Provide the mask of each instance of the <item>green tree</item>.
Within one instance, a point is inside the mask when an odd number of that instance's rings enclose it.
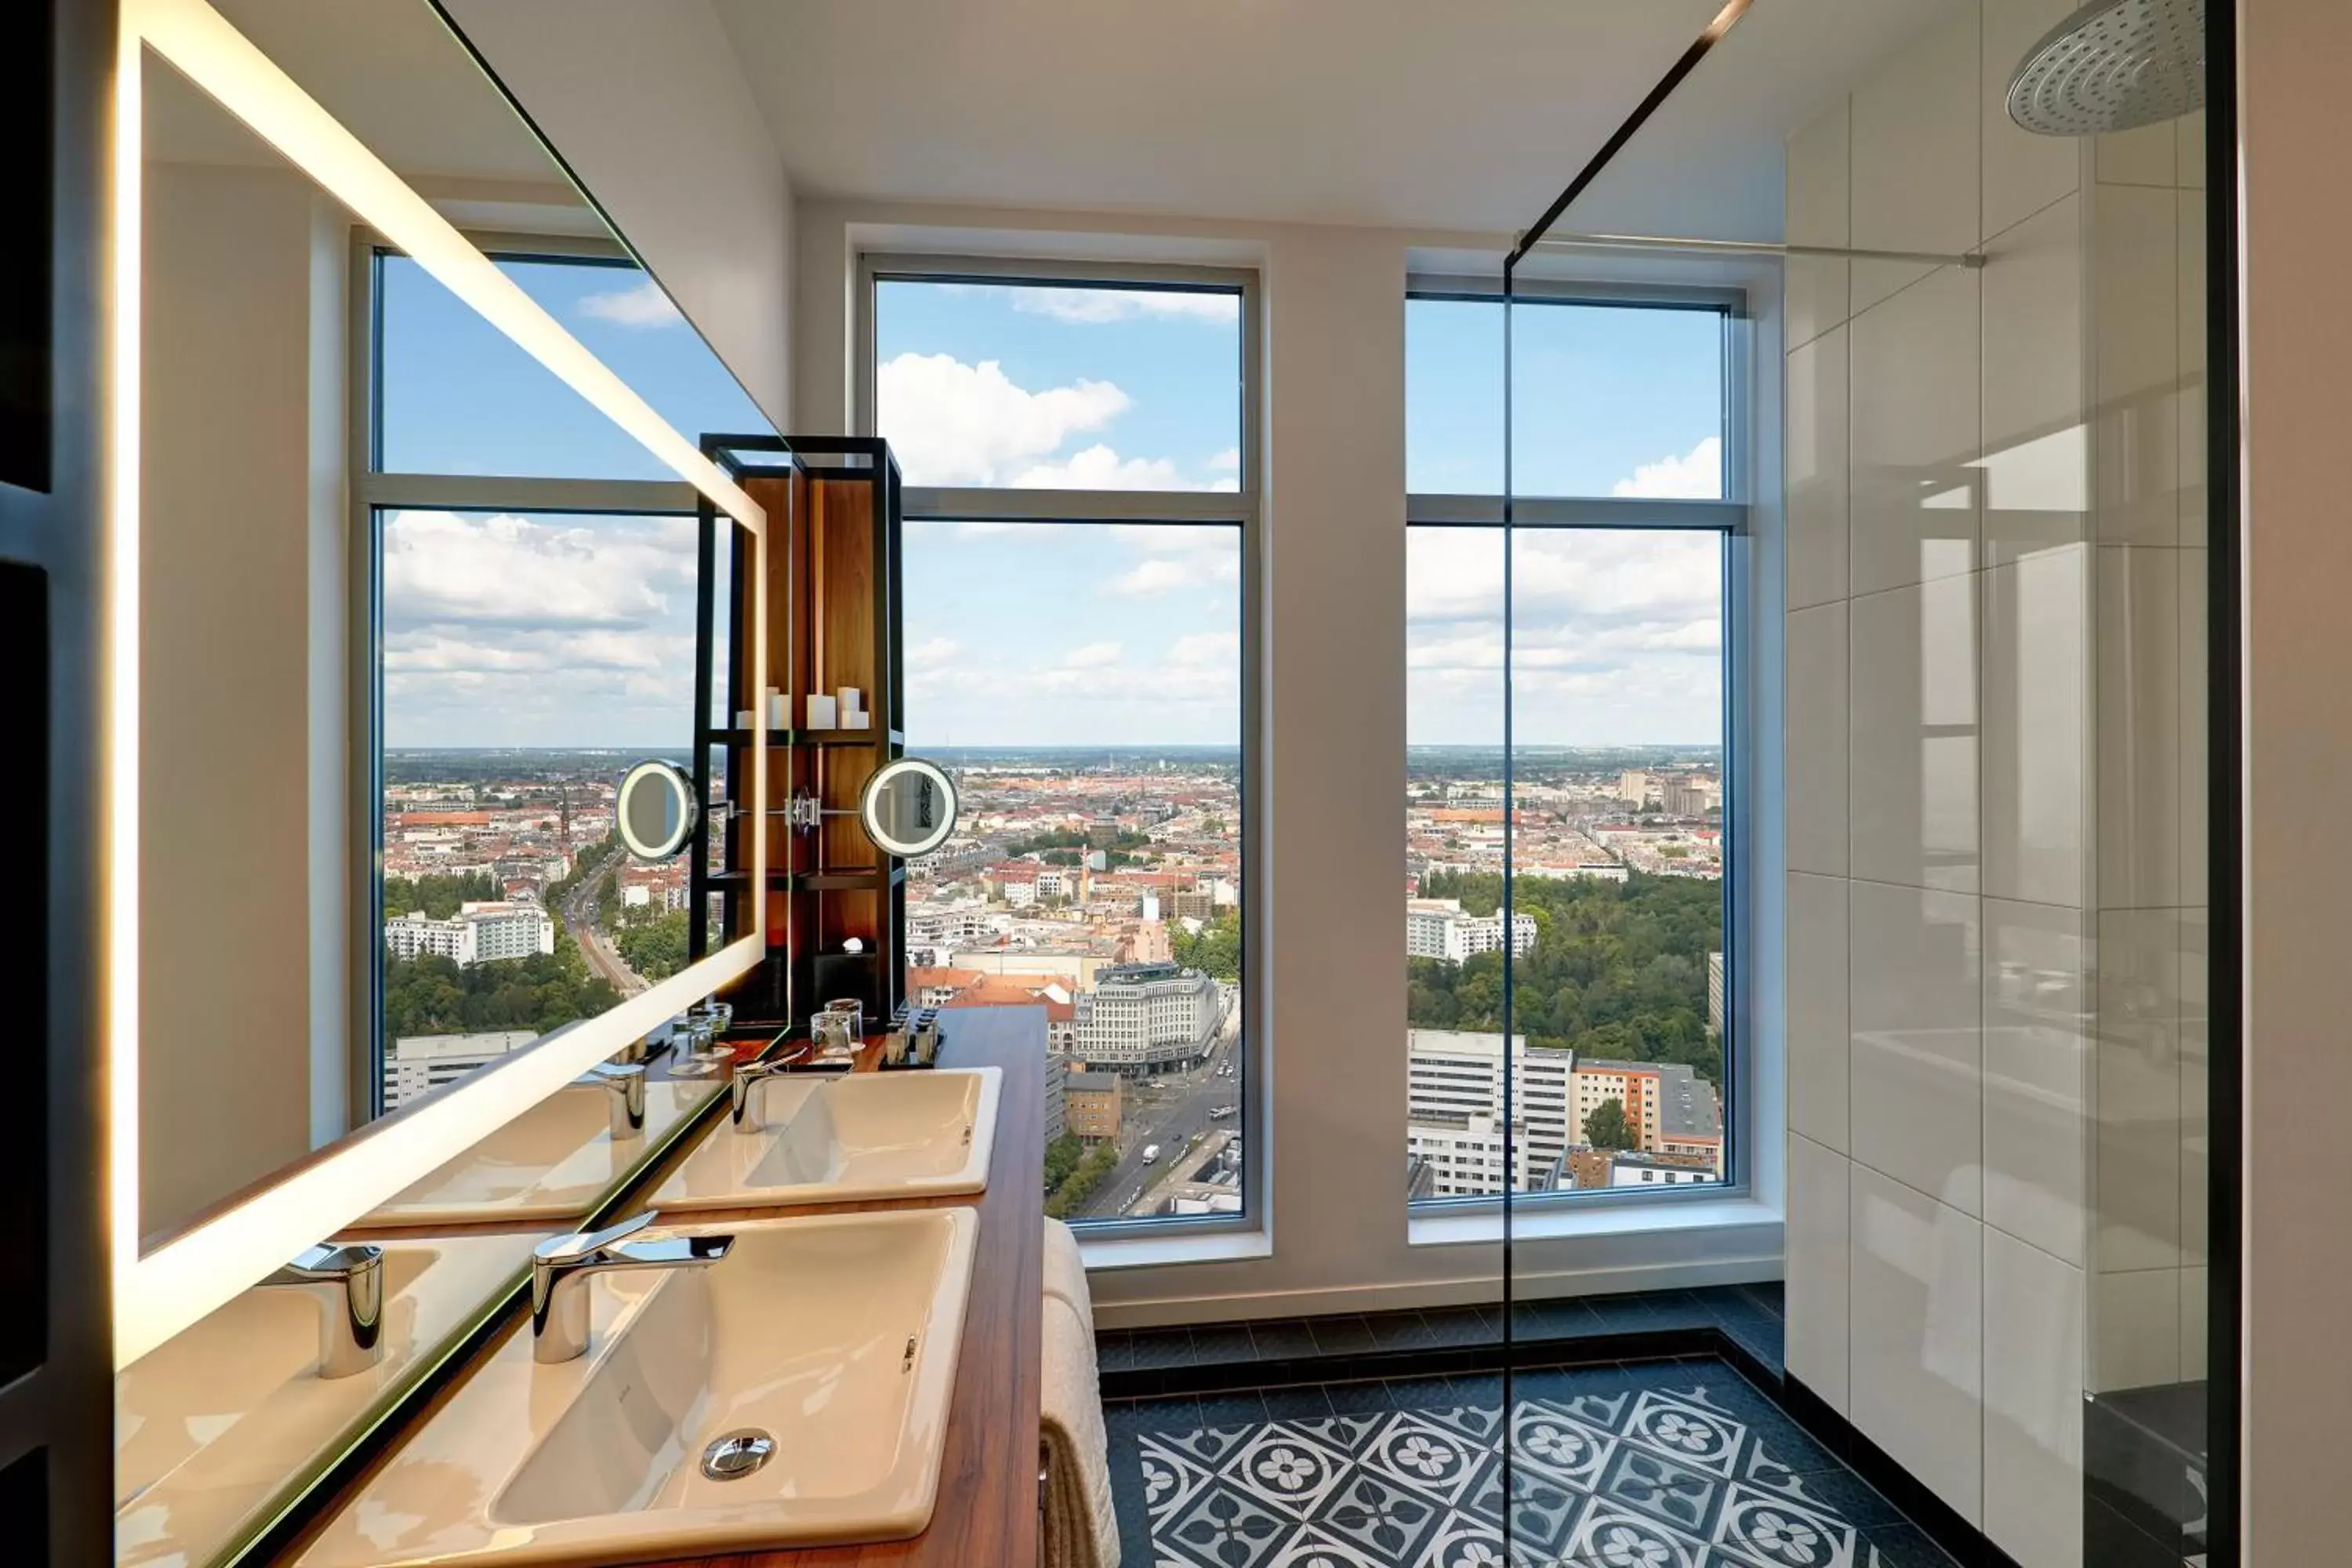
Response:
[[[1231,982],[1239,981],[1241,962],[1241,929],[1238,910],[1229,910],[1203,925],[1197,934],[1184,930],[1181,924],[1170,929],[1171,954],[1181,966],[1200,970],[1216,979]]]
[[[386,916],[399,916],[421,910],[433,920],[446,920],[457,913],[464,901],[494,901],[503,897],[503,889],[494,878],[486,873],[471,872],[448,875],[430,874],[414,879],[388,875],[383,880],[383,906]]]
[[[1044,1189],[1049,1193],[1059,1187],[1082,1161],[1087,1152],[1083,1141],[1074,1134],[1066,1133],[1046,1146],[1044,1160]]]
[[[1584,1131],[1587,1142],[1595,1149],[1622,1151],[1633,1149],[1636,1142],[1621,1101],[1613,1097],[1603,1101],[1585,1118]]]
[[[1119,1156],[1116,1143],[1107,1141],[1087,1152],[1048,1197],[1045,1206],[1047,1217],[1064,1218],[1082,1205],[1118,1166]]]
[[[687,963],[689,930],[687,910],[666,911],[644,920],[624,925],[613,939],[621,957],[635,973],[648,981],[658,981],[680,971]]]

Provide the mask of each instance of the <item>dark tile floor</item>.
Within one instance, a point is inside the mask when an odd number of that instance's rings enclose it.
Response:
[[[1501,1343],[1502,1310],[1493,1305],[1102,1332],[1096,1339],[1105,1393],[1112,1396],[1138,1396],[1290,1380],[1266,1373],[1266,1363],[1315,1363],[1310,1374],[1322,1377],[1381,1376],[1396,1355],[1495,1347]],[[1764,1375],[1780,1376],[1783,1359],[1782,1292],[1779,1283],[1516,1302],[1511,1311],[1514,1344],[1554,1343],[1692,1329],[1716,1329]]]
[[[1675,1360],[1514,1373],[1509,1468],[1501,1456],[1503,1380],[1499,1374],[1340,1381],[1107,1402],[1110,1459],[1126,1568],[1951,1568],[1951,1560],[1723,1359]]]

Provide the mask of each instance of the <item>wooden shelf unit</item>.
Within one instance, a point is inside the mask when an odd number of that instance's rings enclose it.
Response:
[[[755,708],[776,687],[798,721],[808,695],[857,687],[874,718],[871,730],[812,731],[790,725],[768,732],[768,816],[755,825],[747,815],[706,813],[695,848],[692,907],[703,911],[717,895],[725,941],[737,940],[764,922],[769,959],[728,992],[740,1016],[799,1029],[827,1001],[856,996],[870,1016],[886,1016],[903,998],[904,866],[869,843],[856,814],[866,781],[904,751],[899,473],[885,442],[874,438],[705,437],[702,447],[768,512],[766,646],[748,648],[746,630],[754,622],[748,543],[733,529],[727,647],[742,652],[729,662],[723,709],[703,693],[696,757],[705,800],[747,798],[757,731],[708,722],[714,710],[730,718]],[[708,552],[698,638],[701,669],[710,670],[719,631]],[[813,830],[786,827],[789,803],[813,796],[825,814]],[[752,830],[766,833],[766,885],[751,888]],[[706,919],[692,922],[689,952],[698,957],[709,942]],[[715,548],[714,510],[703,502],[707,552]]]

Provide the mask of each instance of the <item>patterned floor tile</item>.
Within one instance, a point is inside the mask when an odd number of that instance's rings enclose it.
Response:
[[[1479,1379],[1327,1385],[1265,1396],[1264,1419],[1203,1424],[1204,1415],[1250,1410],[1248,1402],[1158,1400],[1117,1405],[1108,1415],[1123,1551],[1150,1568],[1911,1568],[1947,1561],[1873,1490],[1808,1442],[1765,1397],[1720,1362],[1701,1361],[1516,1374],[1507,1451],[1496,1390]]]

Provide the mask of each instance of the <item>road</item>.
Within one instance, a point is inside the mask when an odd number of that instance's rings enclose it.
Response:
[[[617,855],[599,868],[599,873],[576,885],[562,905],[561,916],[591,971],[611,983],[624,998],[647,989],[647,983],[623,961],[607,938],[594,924],[595,895],[617,869]]]
[[[1239,1077],[1217,1077],[1217,1067],[1238,1059],[1237,1041],[1221,1037],[1200,1069],[1130,1084],[1129,1099],[1122,1119],[1122,1160],[1078,1212],[1082,1217],[1099,1218],[1123,1215],[1151,1181],[1163,1177],[1192,1137],[1214,1128],[1234,1128],[1236,1118],[1213,1119],[1211,1110],[1238,1103]],[[1149,1168],[1143,1163],[1142,1150],[1155,1142],[1160,1148],[1160,1160]]]

